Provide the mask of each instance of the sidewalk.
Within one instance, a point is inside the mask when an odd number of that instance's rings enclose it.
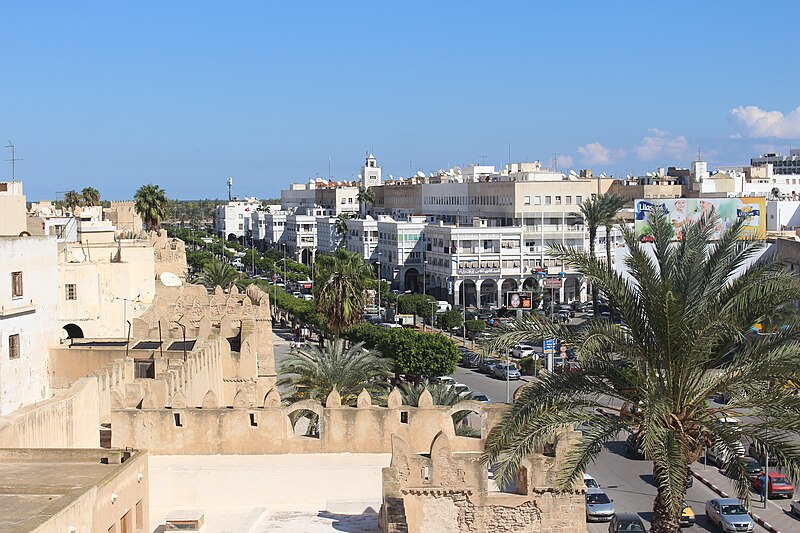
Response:
[[[759,495],[751,491],[751,505],[750,509],[754,520],[765,529],[773,533],[787,533],[800,530],[800,519],[793,517],[789,512],[789,505],[791,500],[784,499],[775,501],[769,500],[767,509],[764,509]],[[730,479],[720,472],[716,467],[709,465],[704,469],[702,462],[695,462],[691,467],[692,474],[699,480],[723,497],[736,497],[736,491]]]

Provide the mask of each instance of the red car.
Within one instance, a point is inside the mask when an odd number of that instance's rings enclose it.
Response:
[[[794,486],[786,475],[778,472],[769,472],[768,497],[773,498],[779,497],[792,498],[794,491]],[[752,478],[752,482],[753,488],[757,493],[762,494],[765,475],[762,475]]]

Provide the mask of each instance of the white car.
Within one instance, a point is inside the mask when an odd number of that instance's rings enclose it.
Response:
[[[455,379],[450,376],[435,376],[430,378],[430,383],[438,383],[447,385],[453,387],[457,385]]]
[[[583,477],[584,483],[587,489],[595,488],[599,489],[600,487],[596,480],[590,475],[584,472]]]
[[[516,358],[522,358],[534,355],[534,347],[530,345],[526,344],[521,344],[517,343],[519,344],[515,344],[512,350],[512,356]]]

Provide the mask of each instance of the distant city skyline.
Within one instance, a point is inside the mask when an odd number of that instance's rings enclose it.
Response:
[[[796,32],[779,24],[800,17],[800,2],[771,2],[767,7],[746,2],[702,3],[677,1],[666,4],[576,3],[541,6],[525,2],[496,4],[461,2],[366,4],[350,2],[294,4],[247,2],[225,5],[210,2],[111,4],[99,2],[15,4],[5,5],[0,23],[0,45],[5,52],[0,89],[0,142],[16,144],[16,174],[29,200],[55,199],[60,191],[95,186],[105,199],[128,200],[142,183],[158,183],[172,199],[227,198],[226,178],[234,178],[234,196],[276,197],[290,183],[329,175],[338,180],[355,179],[367,151],[375,154],[386,178],[484,162],[499,167],[509,162],[540,160],[548,168],[556,157],[559,170],[587,168],[616,175],[643,174],[660,166],[688,166],[700,150],[710,167],[748,164],[750,157],[800,147],[800,103]],[[0,179],[11,179],[10,151],[3,147]]]

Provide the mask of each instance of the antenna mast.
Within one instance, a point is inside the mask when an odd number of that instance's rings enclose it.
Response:
[[[558,172],[558,165],[557,167],[559,153],[552,153],[552,164],[554,172]]]
[[[229,202],[232,201],[232,186],[233,182],[232,177],[228,177],[226,181],[227,185]]]
[[[11,159],[6,159],[12,163],[12,182],[15,182],[15,165],[16,161],[21,161],[22,159],[15,158],[15,146],[10,139],[5,147],[10,149],[11,153]]]

